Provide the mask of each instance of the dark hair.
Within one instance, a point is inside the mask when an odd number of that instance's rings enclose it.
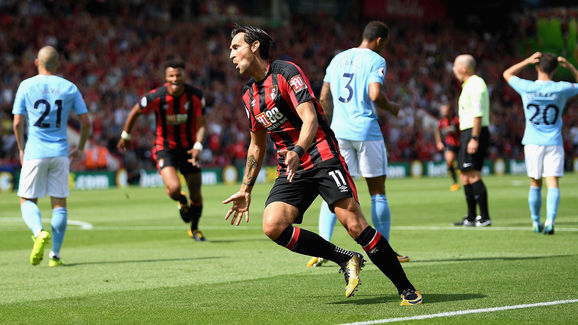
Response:
[[[556,69],[558,64],[557,56],[555,54],[551,53],[543,53],[540,58],[540,60],[538,64],[540,70],[549,75],[553,73]]]
[[[169,58],[171,59],[167,59],[163,64],[163,72],[166,71],[167,68],[179,68],[184,70],[185,68],[185,64],[181,59],[177,58]]]
[[[363,34],[363,39],[365,39],[371,41],[376,39],[380,37],[384,39],[388,39],[389,35],[389,30],[388,26],[384,23],[380,21],[372,21],[368,23],[364,29]]]
[[[244,39],[246,43],[250,45],[257,41],[260,43],[259,49],[259,53],[262,59],[269,59],[271,47],[272,47],[273,40],[271,36],[261,28],[252,26],[244,26],[236,24],[235,25],[231,33],[231,38],[240,33],[245,33]]]

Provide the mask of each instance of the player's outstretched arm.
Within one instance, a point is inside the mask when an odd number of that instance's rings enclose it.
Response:
[[[522,69],[528,65],[533,64],[537,64],[539,61],[542,54],[541,52],[535,52],[534,54],[520,62],[510,67],[503,72],[503,77],[508,83],[510,79],[510,78],[518,74]]]
[[[248,149],[246,166],[242,184],[240,190],[222,202],[224,204],[233,203],[232,207],[230,208],[225,217],[227,221],[231,216],[231,224],[239,225],[244,215],[246,222],[249,222],[249,209],[251,198],[251,192],[260,171],[266,150],[266,130],[259,130],[261,131],[251,132],[251,142]]]
[[[578,70],[562,56],[559,56],[558,59],[559,64],[563,67],[569,69],[572,73],[576,82],[578,82]]]
[[[138,103],[133,106],[130,112],[126,122],[120,139],[117,146],[120,150],[130,149],[131,145],[131,138],[130,133],[133,127],[136,120],[141,113],[139,104]]]

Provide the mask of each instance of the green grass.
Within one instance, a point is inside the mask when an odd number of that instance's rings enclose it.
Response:
[[[161,188],[148,189],[134,188],[91,191],[73,191],[69,199],[69,219],[91,223],[93,230],[83,230],[78,225],[69,225],[62,252],[66,267],[48,268],[46,259],[37,267],[30,266],[28,259],[31,247],[30,232],[21,219],[16,194],[0,194],[0,323],[13,324],[101,324],[332,324],[424,315],[455,311],[575,299],[578,285],[578,176],[568,173],[561,181],[561,198],[555,236],[546,236],[532,233],[527,203],[528,180],[520,176],[486,177],[493,227],[486,229],[468,229],[451,227],[450,222],[459,220],[466,210],[463,190],[450,193],[448,178],[422,179],[392,179],[387,182],[388,198],[392,214],[391,244],[397,251],[411,256],[412,261],[403,265],[408,277],[423,292],[425,304],[414,307],[398,307],[400,300],[393,285],[369,262],[361,274],[363,283],[355,297],[345,299],[343,278],[335,264],[309,270],[305,265],[309,258],[285,250],[266,238],[261,229],[261,215],[270,184],[258,184],[254,190],[250,223],[235,228],[223,219],[228,208],[219,202],[238,190],[238,186],[215,185],[202,187],[206,205],[200,227],[210,241],[198,244],[186,236],[186,225],[180,221],[176,207]],[[575,323],[578,303],[491,312],[413,321],[431,324],[512,324]],[[333,242],[348,249],[361,250],[341,227],[335,230]],[[317,232],[319,199],[305,215],[303,227]],[[370,202],[364,182],[360,180],[358,188],[363,209],[369,217]],[[46,198],[39,202],[46,228],[50,228],[50,209]]]

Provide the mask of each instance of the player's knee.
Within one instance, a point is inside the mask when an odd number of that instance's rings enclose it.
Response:
[[[271,218],[266,218],[268,217],[264,216],[262,226],[263,231],[269,238],[273,239],[273,240],[277,238],[283,230],[282,228],[281,230],[277,223],[273,222],[272,222]]]
[[[289,225],[279,223],[265,216],[263,220],[263,222],[262,229],[266,236],[273,240],[276,240],[287,227]]]
[[[177,200],[180,198],[181,194],[181,186],[167,185],[167,193],[173,200]]]
[[[339,220],[346,229],[349,235],[355,238],[369,225],[360,209],[353,206],[348,207],[350,208],[344,209],[337,209],[335,210]]]
[[[352,220],[346,225],[344,225],[347,230],[348,234],[354,239],[358,237],[368,225],[367,222],[360,222],[360,220]],[[365,221],[364,218],[363,221]]]
[[[278,228],[270,225],[266,225],[264,222],[263,227],[263,231],[267,237],[268,237],[272,240],[276,240],[280,235],[282,232],[283,231]]]

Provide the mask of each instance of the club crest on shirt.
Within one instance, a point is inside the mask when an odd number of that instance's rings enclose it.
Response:
[[[298,92],[302,90],[307,88],[307,86],[302,77],[300,76],[302,75],[297,75],[295,76],[289,80],[289,84],[290,84],[294,92]]]
[[[184,109],[187,110],[189,110],[190,106],[190,102],[188,101],[186,101],[184,105]]]
[[[271,99],[271,100],[275,100],[278,94],[278,86],[276,85],[272,86],[267,88],[267,92],[269,95]]]

